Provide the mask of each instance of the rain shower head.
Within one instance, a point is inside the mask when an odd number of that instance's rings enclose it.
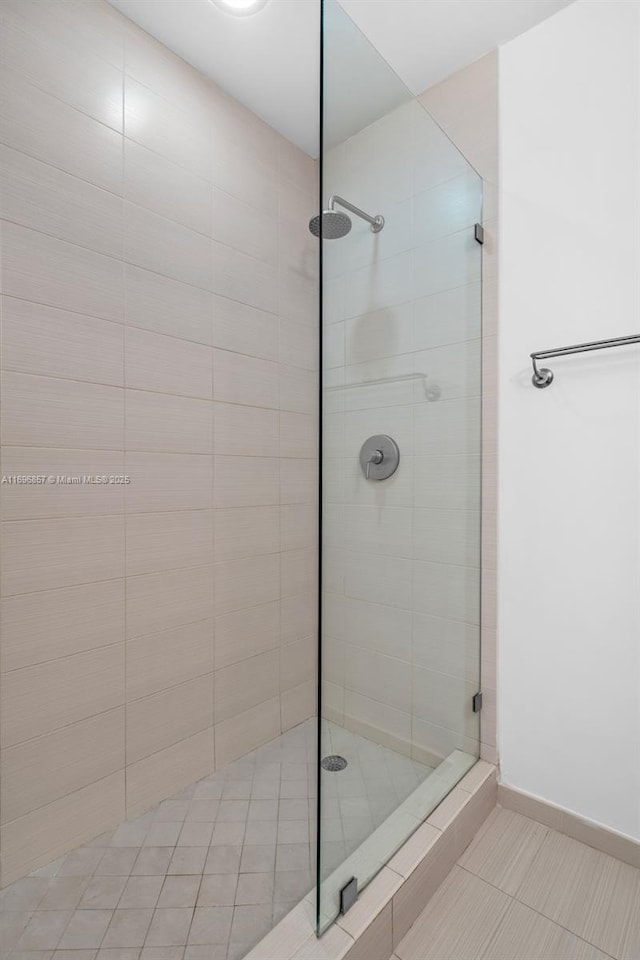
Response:
[[[352,222],[348,215],[331,209],[324,211],[322,216],[317,215],[310,220],[309,224],[309,228],[312,234],[317,237],[322,236],[323,239],[334,239],[341,238],[350,232],[352,226]]]
[[[321,215],[317,215],[310,220],[309,225],[310,232],[315,236],[324,239],[336,239],[344,237],[351,230],[352,222],[348,215],[333,209],[336,203],[347,209],[352,213],[369,223],[372,232],[377,233],[384,227],[384,218],[380,215],[373,217],[337,195],[333,195],[330,199],[328,209],[323,211]]]

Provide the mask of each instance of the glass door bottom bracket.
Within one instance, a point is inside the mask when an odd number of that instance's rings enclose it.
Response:
[[[358,882],[356,877],[354,875],[340,891],[340,914],[344,915],[356,901],[358,896]]]

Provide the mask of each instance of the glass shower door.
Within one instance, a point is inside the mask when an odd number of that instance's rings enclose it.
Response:
[[[322,220],[322,536],[321,663],[318,925],[320,932],[346,907],[355,880],[361,890],[473,764],[479,753],[479,719],[471,704],[480,684],[481,249],[474,228],[481,221],[482,180],[334,0],[324,2]]]

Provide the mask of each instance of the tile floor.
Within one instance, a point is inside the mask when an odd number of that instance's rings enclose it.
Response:
[[[233,960],[243,957],[281,917],[309,892],[314,882],[315,831],[316,723],[310,720],[237,762],[192,785],[135,820],[130,821],[0,892],[0,957],[5,960]],[[430,769],[328,723],[323,737],[326,750],[343,754],[349,762],[346,771],[325,774],[326,800],[323,811],[327,840],[323,858],[327,870],[352,851],[427,775]]]
[[[394,956],[398,960],[608,960],[640,960],[640,870],[626,864],[518,814],[497,807],[398,947]]]

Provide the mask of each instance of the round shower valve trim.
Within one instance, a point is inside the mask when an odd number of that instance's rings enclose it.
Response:
[[[381,480],[388,479],[398,468],[400,457],[399,449],[395,441],[389,435],[373,435],[364,442],[361,448],[359,457],[361,466],[367,480]]]

